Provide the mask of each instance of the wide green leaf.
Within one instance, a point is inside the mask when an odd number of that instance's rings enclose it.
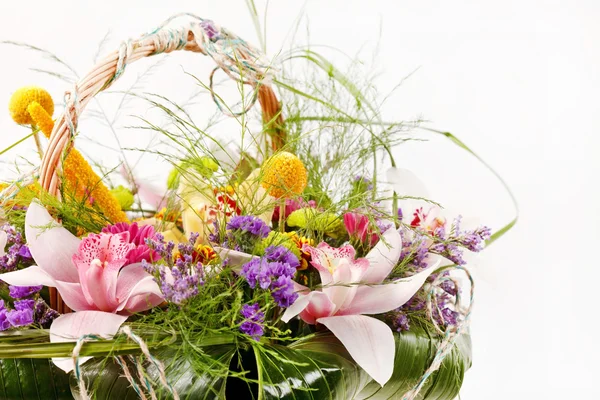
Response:
[[[204,364],[196,362],[193,355],[183,352],[177,344],[152,350],[152,354],[164,363],[168,380],[182,399],[211,399],[234,398],[314,400],[321,399],[398,399],[415,385],[433,360],[440,338],[431,336],[425,331],[414,328],[409,332],[396,334],[396,352],[394,372],[389,382],[382,388],[356,365],[341,343],[331,333],[318,333],[286,346],[275,344],[251,342],[245,351],[233,344],[211,345],[202,348]],[[54,366],[49,359],[14,359],[0,359],[0,399],[71,399],[68,376]],[[471,365],[470,337],[463,334],[442,364],[441,368],[430,376],[418,398],[424,400],[452,399],[458,394],[466,371]],[[99,357],[84,364],[82,370],[87,387],[95,399],[135,399],[140,398],[130,383],[123,375],[123,370],[112,357]],[[159,383],[159,371],[146,360],[142,365],[159,398],[173,398]],[[232,373],[227,377],[222,374],[210,374],[199,366],[211,364],[231,369]],[[137,367],[133,358],[123,355],[129,370],[137,379]],[[71,375],[71,388],[77,393],[77,383]],[[0,342],[10,340],[6,336]],[[246,374],[241,379],[239,372]]]
[[[162,361],[166,369],[169,382],[177,392],[181,399],[217,399],[224,398],[225,390],[225,379],[195,370],[193,360],[181,353],[175,348],[162,348],[153,352],[153,356]],[[82,369],[87,389],[93,394],[93,398],[99,400],[110,400],[115,399],[132,400],[140,398],[130,383],[123,375],[123,370],[113,358],[104,359],[98,358],[83,365]],[[235,348],[232,344],[206,347],[203,352],[217,363],[229,364],[235,352]],[[159,382],[159,371],[154,365],[144,361],[143,366],[150,381],[155,383]],[[156,391],[158,398],[171,398],[168,391],[159,385],[152,385]],[[137,365],[127,357],[126,364],[130,372],[137,377]],[[74,391],[78,391],[76,379],[72,377],[71,383]],[[135,382],[140,385],[139,378]]]
[[[436,351],[436,346],[439,342],[438,338],[433,339],[423,330],[412,328],[411,331],[396,334],[396,352],[394,372],[389,382],[383,387],[372,380],[355,399],[368,399],[372,400],[389,399],[400,399],[402,395],[414,387],[425,371],[430,366]],[[466,371],[471,365],[471,344],[469,335],[461,335],[458,339],[454,348],[444,360],[439,370],[433,373],[429,378],[420,393],[418,399],[435,400],[441,400],[454,399],[458,394]]]
[[[15,400],[55,400],[72,399],[68,375],[54,365],[50,359],[33,359],[22,358],[18,359],[0,359],[0,399]]]
[[[255,347],[255,351],[260,385],[260,398],[269,399],[327,399],[342,400],[353,399],[370,380],[369,376],[353,362],[343,346],[337,339],[330,334],[321,334],[288,346],[272,345],[262,347]]]

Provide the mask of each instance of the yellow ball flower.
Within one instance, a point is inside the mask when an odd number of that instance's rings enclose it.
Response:
[[[28,110],[29,105],[34,102],[38,102],[49,115],[52,116],[54,109],[54,103],[52,98],[47,91],[38,87],[30,86],[18,89],[12,96],[9,105],[9,109],[12,119],[19,124],[31,124],[34,122]]]
[[[301,160],[293,154],[288,152],[280,152],[269,159],[263,167],[263,174],[262,185],[268,192],[272,196],[278,198],[295,196],[301,194],[307,185],[307,172],[305,167]]]

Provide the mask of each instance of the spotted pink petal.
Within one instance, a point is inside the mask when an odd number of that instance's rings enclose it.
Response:
[[[370,265],[362,280],[364,283],[375,284],[381,283],[390,273],[399,260],[402,249],[402,239],[398,231],[390,227],[382,236],[382,240],[370,251],[366,257],[369,261]]]
[[[94,334],[106,339],[109,339],[116,334],[120,327],[128,317],[115,314],[98,311],[79,311],[79,312],[62,315],[54,320],[50,328],[50,340],[52,343],[63,342],[74,342],[83,335],[90,334]],[[61,369],[67,373],[74,369],[73,358],[53,358],[53,362]],[[83,363],[92,357],[80,357],[80,363]]]
[[[337,248],[333,247],[322,241],[316,248],[305,244],[302,249],[310,254],[311,254],[311,263],[319,272],[321,280],[321,284],[325,286],[331,284],[333,277],[332,275],[341,259],[347,259],[354,260],[355,254],[355,250],[350,244]]]
[[[53,219],[44,207],[35,201],[33,201],[27,210],[25,224],[25,234],[30,251],[34,259],[39,267],[55,280],[66,282],[79,282],[79,276],[77,270],[71,262],[72,255],[76,253],[79,246],[80,240],[65,229]]]
[[[377,382],[382,386],[389,380],[393,372],[395,353],[395,343],[392,331],[384,322],[371,317],[360,315],[347,315],[345,316],[335,316],[320,318],[316,321],[327,327],[341,342],[357,364]]]

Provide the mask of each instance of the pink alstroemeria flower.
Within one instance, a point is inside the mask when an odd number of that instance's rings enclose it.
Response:
[[[378,234],[370,226],[370,222],[367,216],[356,212],[349,212],[344,214],[343,218],[345,226],[350,238],[358,240],[363,243],[370,245],[375,244],[379,238]]]
[[[37,264],[26,269],[0,274],[0,279],[11,285],[20,286],[33,286],[40,285],[56,287],[66,305],[76,312],[62,315],[54,321],[50,329],[51,342],[73,341],[85,334],[97,334],[107,338],[114,335],[130,314],[146,310],[159,304],[163,301],[161,291],[151,275],[143,269],[141,263],[128,264],[127,256],[130,251],[137,246],[133,243],[129,243],[129,232],[92,234],[81,240],[70,233],[54,220],[42,205],[32,201],[27,211],[25,225],[25,234],[30,251]],[[54,359],[55,364],[68,373],[73,367],[72,359]]]
[[[286,322],[298,315],[308,324],[323,324],[339,339],[357,363],[361,367],[378,383],[383,386],[390,378],[393,371],[395,352],[395,343],[392,331],[387,324],[377,319],[362,314],[381,314],[395,309],[406,303],[420,288],[439,263],[435,262],[425,270],[408,278],[399,279],[386,283],[382,283],[397,263],[401,254],[402,242],[400,235],[395,229],[388,229],[382,236],[382,240],[374,247],[364,259],[355,259],[355,250],[350,244],[339,248],[333,248],[322,242],[316,248],[305,246],[312,256],[312,265],[319,270],[323,289],[311,291],[306,287],[296,284],[300,297],[283,313],[282,320]]]

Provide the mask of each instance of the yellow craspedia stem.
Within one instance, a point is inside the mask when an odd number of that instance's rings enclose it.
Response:
[[[121,222],[128,222],[128,218],[122,210],[118,200],[102,182],[100,177],[94,172],[89,164],[79,152],[75,149],[71,149],[64,162],[63,169],[67,187],[74,191],[78,199],[88,195],[89,200],[98,206],[107,218],[114,223]],[[54,122],[44,106],[33,99],[25,108],[31,120],[29,123],[35,124],[44,134],[49,139],[54,126]]]
[[[9,103],[9,109],[12,119],[19,124],[31,124],[33,121],[32,117],[28,111],[28,106],[33,102],[40,104],[42,108],[46,111],[49,116],[52,116],[54,109],[54,103],[52,98],[48,92],[41,88],[33,86],[19,88],[12,96]]]
[[[287,152],[280,152],[271,157],[263,166],[263,176],[261,184],[271,196],[278,198],[283,198],[292,197],[301,194],[304,190],[307,184],[307,172],[303,163],[298,157],[291,153]]]

